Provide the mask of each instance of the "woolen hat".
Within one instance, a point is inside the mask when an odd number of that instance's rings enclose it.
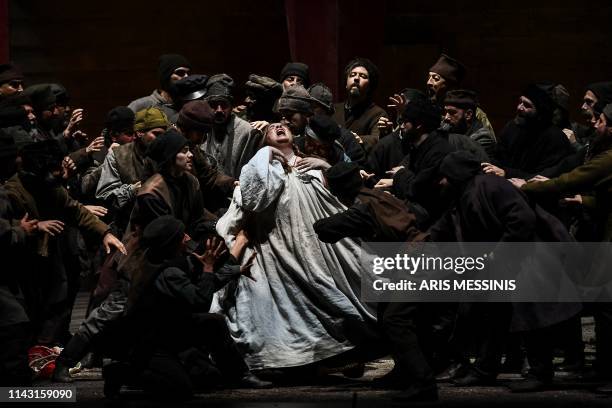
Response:
[[[313,100],[306,89],[300,85],[298,85],[287,88],[279,99],[277,104],[275,107],[275,112],[279,112],[285,110],[295,112],[299,112],[308,114],[312,114],[312,108],[311,104]]]
[[[171,163],[175,157],[188,143],[187,139],[180,133],[173,128],[168,130],[159,136],[150,144],[147,152],[147,156],[154,160],[160,168],[164,167],[167,163]]]
[[[456,90],[452,90],[447,92],[444,99],[444,105],[449,105],[454,106],[461,109],[471,109],[475,111],[478,105],[478,100],[476,92],[469,90],[461,89]]]
[[[308,91],[313,101],[323,107],[329,114],[334,114],[335,110],[333,103],[333,95],[331,90],[325,84],[321,83],[316,83],[309,87]]]
[[[303,86],[306,87],[310,84],[309,73],[309,69],[308,65],[300,62],[290,62],[285,65],[281,71],[280,76],[280,82],[282,82],[289,76],[294,75],[300,77],[303,81]]]
[[[164,128],[169,127],[170,123],[165,113],[159,109],[154,107],[150,107],[140,111],[135,114],[134,130],[139,131],[145,131],[156,128]]]
[[[476,175],[482,173],[481,161],[471,152],[464,150],[459,150],[449,154],[441,161],[439,172],[452,184],[462,184],[472,179]]]
[[[183,239],[185,232],[185,224],[171,215],[163,215],[150,222],[143,230],[141,241],[144,247],[148,249],[150,254],[155,254],[157,258],[163,258],[176,248]]]
[[[219,99],[219,98],[224,99],[231,103],[233,97],[234,81],[228,74],[220,73],[222,74],[217,74],[210,77],[207,83],[207,95],[206,99],[210,101],[210,100]]]
[[[191,69],[191,65],[189,61],[182,55],[178,54],[164,54],[159,57],[158,68],[158,76],[160,83],[162,89],[168,91],[170,87],[171,77],[174,72],[177,68],[184,67]]]
[[[461,83],[464,78],[466,73],[466,69],[464,65],[456,59],[452,58],[445,54],[441,54],[438,60],[429,70],[430,71],[438,74],[448,81],[452,82],[456,84]]]
[[[196,101],[192,101],[185,104],[180,111],[178,116],[177,125],[184,131],[196,130],[200,131],[204,131],[210,128],[213,122],[214,112],[207,101],[198,100]]]
[[[401,115],[400,120],[402,122],[410,122],[414,127],[421,125],[423,126],[426,132],[433,131],[439,127],[441,120],[441,113],[437,106],[436,106],[428,100],[415,99],[407,103]]]
[[[347,162],[341,161],[328,169],[325,174],[330,192],[337,196],[352,197],[356,195],[363,186],[363,182],[360,173],[360,169],[358,165],[352,162]]]
[[[264,76],[254,74],[250,74],[248,80],[245,84],[246,93],[252,95],[257,99],[276,99],[282,95],[283,89],[281,84],[274,79]]]
[[[0,85],[9,82],[13,80],[23,80],[24,77],[20,70],[12,63],[6,63],[4,64],[0,64]]]
[[[309,122],[309,126],[316,136],[317,139],[323,142],[330,143],[336,140],[340,137],[340,129],[337,123],[330,117],[326,115],[317,114],[312,117]]]
[[[53,92],[50,84],[36,84],[38,85],[33,85],[25,89],[24,94],[29,97],[32,102],[32,106],[35,112],[40,113],[44,111],[52,108],[57,102],[56,96]]]
[[[135,114],[132,110],[124,106],[117,106],[109,111],[107,115],[106,124],[106,128],[111,132],[115,133],[126,132],[130,133],[134,131]]]

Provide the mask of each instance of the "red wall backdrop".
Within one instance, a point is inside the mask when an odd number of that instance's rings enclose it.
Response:
[[[167,52],[181,52],[191,60],[197,73],[226,72],[234,77],[238,85],[243,84],[251,72],[277,77],[283,65],[290,60],[300,60],[310,65],[312,82],[323,81],[334,90],[338,99],[344,98],[341,72],[347,61],[355,56],[368,57],[378,64],[382,73],[377,99],[380,104],[385,104],[387,96],[405,87],[423,88],[426,73],[441,51],[448,52],[468,65],[467,86],[479,91],[483,106],[498,130],[512,116],[520,89],[529,81],[547,79],[564,83],[572,95],[571,102],[577,113],[584,86],[589,82],[612,79],[612,55],[609,44],[612,37],[612,3],[608,0],[570,0],[562,2],[555,0],[472,0],[468,2],[415,0],[275,0],[173,3],[150,0],[88,2],[69,0],[51,2],[40,0],[0,0],[0,57],[6,57],[6,31],[9,27],[10,58],[24,68],[28,84],[54,80],[63,83],[73,96],[73,105],[87,108],[86,130],[92,134],[100,130],[106,112],[112,107],[150,93],[157,84],[155,72],[158,55]]]

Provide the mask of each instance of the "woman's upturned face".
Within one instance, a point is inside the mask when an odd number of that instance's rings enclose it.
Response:
[[[288,127],[279,123],[269,124],[266,134],[265,140],[265,144],[269,146],[278,147],[289,145],[293,144],[293,135]]]

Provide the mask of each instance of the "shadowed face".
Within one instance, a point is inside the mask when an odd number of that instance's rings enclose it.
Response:
[[[353,97],[362,97],[366,95],[369,88],[369,74],[366,68],[362,66],[355,66],[349,73],[347,77],[346,88],[349,95]]]
[[[289,128],[285,125],[279,123],[269,124],[267,131],[266,130],[265,143],[266,145],[274,147],[284,147],[293,143],[293,136]]]
[[[188,146],[186,146],[176,155],[175,162],[175,166],[178,172],[188,172],[192,170],[192,161],[193,155],[190,151]]]
[[[426,81],[428,96],[431,98],[437,100],[441,100],[441,96],[443,96],[447,88],[447,83],[445,79],[440,75],[434,72],[429,72],[427,82]]]

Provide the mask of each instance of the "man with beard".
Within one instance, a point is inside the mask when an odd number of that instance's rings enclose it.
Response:
[[[310,85],[309,71],[309,67],[305,64],[300,62],[288,62],[283,68],[280,74],[280,80],[283,90],[286,91],[290,87],[297,85],[300,85],[306,88]]]
[[[214,119],[214,112],[207,101],[192,101],[184,105],[179,113],[177,124],[178,129],[188,141],[188,145],[193,155],[193,172],[200,184],[200,189],[205,199],[205,204],[207,209],[214,212],[221,208],[226,208],[228,204],[234,187],[235,179],[224,174],[217,169],[214,159],[204,152],[201,148],[203,142],[209,135]]]
[[[332,244],[348,237],[377,242],[407,241],[412,242],[421,241],[427,236],[416,227],[416,218],[401,200],[379,190],[364,187],[358,166],[353,163],[337,163],[325,173],[330,190],[349,209],[314,222],[314,230],[321,241]],[[384,377],[374,380],[373,385],[380,388],[399,389],[404,391],[395,398],[406,400],[437,400],[437,390],[433,372],[419,344],[420,317],[422,310],[417,304],[394,302],[392,303],[379,303],[377,313],[379,325],[395,362],[395,368]]]
[[[146,157],[146,151],[149,145],[168,128],[169,122],[165,114],[159,108],[148,108],[136,113],[133,127],[136,140],[111,149],[105,157],[96,191],[96,198],[105,202],[107,207],[113,210],[116,227],[121,231],[125,228],[136,195],[147,174]]]
[[[339,125],[346,128],[352,132],[359,143],[363,145],[367,153],[379,141],[380,133],[377,124],[380,118],[387,115],[385,111],[373,102],[373,94],[377,87],[379,79],[379,69],[367,58],[355,58],[346,65],[344,74],[346,82],[347,100],[336,104],[334,118]]]
[[[444,98],[444,112],[443,127],[453,133],[465,135],[482,146],[488,155],[491,156],[495,149],[496,141],[495,137],[488,128],[483,125],[481,121],[476,118],[476,113],[478,105],[477,97],[475,92],[467,90],[452,90],[447,92]]]
[[[531,204],[525,195],[513,187],[510,182],[500,177],[483,174],[479,160],[468,152],[458,151],[447,155],[442,161],[439,170],[443,178],[440,182],[452,192],[454,208],[443,216],[430,230],[432,240],[436,242],[489,242],[494,244],[509,242],[569,242],[573,240],[559,220],[539,207]],[[494,382],[499,371],[503,347],[510,329],[524,332],[530,369],[523,380],[510,385],[511,390],[519,392],[541,390],[553,381],[553,348],[552,341],[560,328],[559,324],[575,316],[581,309],[580,304],[566,303],[483,303],[478,302],[461,304],[459,324],[472,320],[478,323],[477,341],[473,347],[477,352],[476,361],[452,380],[456,386],[489,385]],[[468,334],[462,325],[455,328],[455,337],[460,336],[464,342],[475,337],[473,331]],[[526,268],[520,264],[524,259],[516,259],[517,265],[510,265],[511,269]],[[503,245],[495,245],[496,252],[503,253]]]
[[[324,115],[331,118],[335,111],[333,103],[333,95],[330,89],[322,83],[317,83],[308,88],[308,92],[313,100],[312,107],[314,115]],[[359,144],[352,133],[347,129],[339,126],[340,134],[337,140],[342,146],[344,151],[351,161],[356,163],[363,167],[366,165],[366,155],[363,146]]]
[[[566,135],[558,128],[552,124],[553,102],[550,96],[541,88],[534,84],[530,84],[523,91],[519,99],[516,118],[507,124],[500,136],[495,154],[496,165],[489,163],[483,163],[483,170],[487,173],[495,174],[502,177],[511,178],[515,177],[529,179],[534,176],[541,175],[548,177],[557,176],[563,170],[558,165],[562,160],[572,154],[574,150]]]
[[[413,211],[419,212],[419,225],[428,225],[436,220],[449,204],[440,199],[441,188],[440,190],[438,168],[442,159],[454,149],[446,139],[435,132],[441,122],[438,109],[428,101],[414,100],[406,105],[401,117],[401,141],[405,150],[409,152],[406,158],[407,166],[396,167],[392,172],[392,178],[381,179],[374,187],[389,189],[397,197],[411,202]],[[416,202],[421,208],[416,211],[413,206]]]
[[[233,98],[232,94],[234,83],[231,77],[225,74],[216,74],[209,79],[206,100],[214,112],[211,132],[202,145],[202,150],[216,160],[218,170],[231,177],[238,178],[242,168],[253,156],[259,148],[263,137],[260,131],[252,128],[248,122],[236,116],[232,109]]]
[[[174,83],[179,80],[188,76],[192,68],[190,63],[184,56],[177,54],[164,54],[159,57],[158,70],[157,72],[160,83],[159,89],[154,90],[151,95],[140,98],[133,101],[127,106],[135,112],[135,113],[150,107],[155,107],[163,111],[168,118],[170,122],[174,123],[178,115],[178,109],[174,101],[175,95]]]
[[[594,126],[604,106],[612,102],[612,81],[607,81],[589,84],[586,88],[581,109],[581,113],[586,122],[586,126],[578,126],[575,131],[576,138],[584,143],[588,142],[594,135]],[[595,112],[596,108],[599,114]]]
[[[459,88],[466,74],[466,67],[459,61],[445,54],[441,54],[438,60],[429,70],[426,85],[428,94],[432,101],[442,107],[446,93],[451,90]],[[490,133],[495,139],[495,134],[491,124],[485,112],[478,106],[475,112],[476,119],[482,123],[483,127],[487,128]]]
[[[66,279],[59,251],[60,238],[66,224],[76,224],[82,232],[94,237],[103,237],[102,242],[108,255],[113,247],[125,254],[125,249],[122,243],[110,232],[110,228],[77,201],[71,198],[68,192],[61,184],[63,155],[56,141],[50,140],[27,145],[22,149],[21,156],[22,166],[20,171],[8,180],[5,186],[16,216],[20,218],[28,214],[33,218],[39,219],[38,228],[39,232],[35,244],[30,247],[30,256],[25,259],[23,281],[28,312],[34,326],[34,332],[40,344],[56,344],[59,329],[58,324],[62,319],[67,293]]]

